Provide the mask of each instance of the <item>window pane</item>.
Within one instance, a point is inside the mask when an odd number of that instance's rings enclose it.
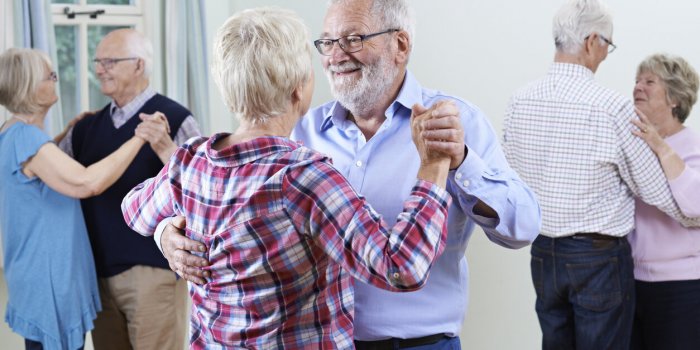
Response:
[[[51,2],[54,4],[77,4],[78,0],[52,0]]]
[[[100,84],[95,72],[95,64],[91,62],[95,55],[96,48],[102,38],[108,33],[114,30],[122,28],[129,28],[129,26],[88,26],[88,56],[90,60],[88,77],[89,81],[89,105],[90,110],[100,109],[110,102],[110,99],[102,94],[100,90]]]
[[[56,25],[55,30],[57,53],[57,70],[59,78],[61,104],[64,121],[70,120],[80,112],[80,91],[78,85],[80,81],[78,59],[79,56],[77,40],[78,36],[78,26]]]
[[[88,0],[86,4],[92,4],[111,5],[131,5],[133,4],[133,0]]]

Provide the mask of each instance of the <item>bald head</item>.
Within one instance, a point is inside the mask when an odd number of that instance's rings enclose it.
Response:
[[[118,29],[109,33],[103,38],[98,46],[98,51],[101,46],[106,46],[119,47],[123,48],[124,54],[130,57],[137,57],[141,59],[144,65],[144,78],[149,79],[152,72],[153,60],[153,47],[150,41],[142,34],[133,29],[126,28],[124,29]]]

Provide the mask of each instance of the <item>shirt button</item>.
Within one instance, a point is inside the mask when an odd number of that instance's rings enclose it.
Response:
[[[358,167],[361,167],[362,166],[362,162],[363,161],[360,160],[356,161],[355,165]]]
[[[395,280],[398,280],[400,278],[400,274],[397,272],[396,272],[392,274],[392,278]]]
[[[464,182],[463,180],[463,185],[464,187],[468,187],[470,184],[469,180],[465,180]]]
[[[460,173],[458,173],[455,175],[456,179],[460,179],[462,178],[462,174]]]

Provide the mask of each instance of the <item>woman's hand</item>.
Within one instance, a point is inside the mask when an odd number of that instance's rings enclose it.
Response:
[[[660,159],[673,151],[661,136],[655,126],[651,123],[646,115],[637,108],[635,106],[635,111],[640,118],[631,120],[631,123],[638,127],[640,130],[633,130],[632,133],[646,142],[659,159]]]

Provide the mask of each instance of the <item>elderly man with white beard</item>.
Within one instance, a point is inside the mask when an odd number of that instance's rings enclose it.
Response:
[[[540,210],[533,194],[506,162],[497,137],[485,115],[475,106],[461,99],[433,90],[423,88],[407,68],[414,37],[412,12],[404,0],[367,0],[347,1],[330,1],[320,38],[314,42],[336,99],[309,111],[293,131],[292,138],[311,148],[331,156],[334,165],[384,218],[396,217],[402,210],[402,203],[410,193],[420,161],[416,151],[412,151],[410,119],[412,105],[431,106],[439,101],[448,101],[457,107],[459,115],[440,115],[423,123],[423,135],[431,149],[449,154],[452,160],[447,188],[453,199],[448,216],[448,240],[444,253],[435,263],[425,286],[420,292],[392,293],[355,281],[355,344],[358,349],[390,349],[420,346],[424,349],[460,349],[459,335],[467,305],[468,274],[465,250],[475,225],[479,225],[491,241],[507,248],[516,249],[529,245],[540,230]],[[170,224],[161,237],[155,236],[172,268],[192,282],[202,283],[207,276],[205,259],[191,255],[187,251],[204,251],[206,247],[183,236]],[[183,227],[182,219],[176,219],[174,225]]]

